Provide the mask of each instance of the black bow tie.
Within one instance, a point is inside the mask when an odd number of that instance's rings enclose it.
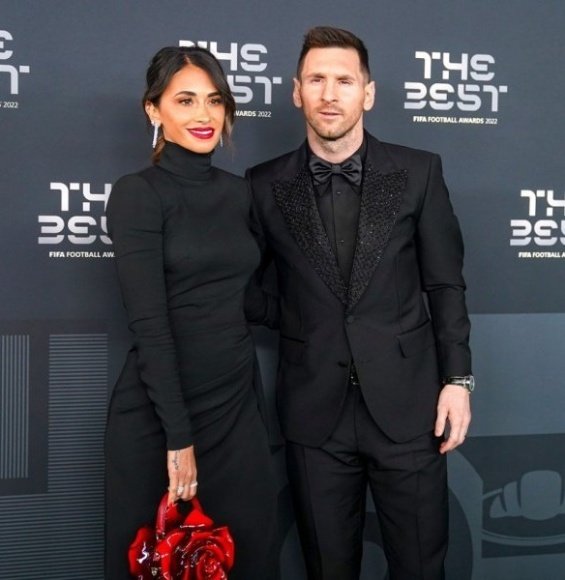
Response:
[[[342,175],[351,183],[358,186],[361,184],[362,176],[362,163],[360,155],[357,153],[340,164],[332,164],[314,155],[310,155],[309,168],[315,183],[320,184],[326,183],[330,179],[333,174],[338,174]]]

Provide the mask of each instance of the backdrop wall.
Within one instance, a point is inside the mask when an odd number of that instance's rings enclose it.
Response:
[[[565,213],[563,78],[565,4],[552,0],[430,0],[368,1],[309,0],[211,2],[130,0],[3,0],[0,16],[0,104],[1,166],[0,259],[3,281],[0,287],[0,578],[13,579],[103,579],[103,432],[107,400],[129,344],[104,216],[105,203],[115,179],[149,164],[150,142],[140,105],[148,59],[162,46],[201,42],[220,57],[239,102],[234,149],[218,152],[215,163],[240,174],[249,166],[297,147],[305,135],[301,113],[291,105],[292,77],[304,31],[312,25],[331,24],[352,30],[367,42],[378,87],[376,108],[366,118],[366,125],[378,138],[439,152],[467,245],[466,266],[477,389],[473,397],[474,420],[467,443],[450,456],[451,537],[448,571],[449,580],[565,579],[564,407]],[[301,580],[304,576],[284,475],[280,435],[275,430],[272,449],[280,472],[283,580]],[[373,507],[369,501],[363,578],[386,578],[386,568]],[[269,400],[272,396],[277,335],[260,329],[256,337]]]

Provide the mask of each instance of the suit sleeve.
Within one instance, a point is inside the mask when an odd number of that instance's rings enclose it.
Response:
[[[159,197],[146,180],[136,174],[121,178],[113,187],[107,209],[109,232],[113,242],[122,297],[127,311],[129,327],[133,333],[139,372],[149,397],[153,403],[166,435],[168,449],[179,449],[192,445],[192,438],[189,413],[182,395],[175,343],[170,327],[163,257],[163,239],[164,217]]]
[[[259,213],[251,187],[250,171],[245,174],[248,181],[251,198],[250,216],[249,221],[251,230],[259,246],[261,253],[261,263],[251,278],[246,290],[244,307],[247,320],[252,324],[263,325],[273,329],[278,328],[279,320],[279,302],[277,291],[276,275],[272,258],[259,217]]]
[[[441,377],[471,375],[471,357],[469,345],[470,324],[465,301],[465,284],[462,273],[464,252],[462,237],[458,221],[453,211],[448,191],[443,178],[441,160],[439,156],[433,155],[430,161],[426,191],[422,204],[417,227],[417,239],[421,277],[424,289],[427,294],[437,344]]]

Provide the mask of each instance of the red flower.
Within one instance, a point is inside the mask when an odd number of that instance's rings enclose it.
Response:
[[[154,561],[161,573],[159,577],[160,580],[173,580],[180,577],[179,574],[174,572],[176,556],[176,549],[186,538],[187,532],[180,529],[176,529],[169,533],[164,539],[157,543],[155,550]]]
[[[185,580],[222,580],[227,579],[227,572],[233,567],[234,559],[234,544],[226,526],[214,529],[192,531],[183,544],[178,546],[177,551],[178,555],[175,559],[173,573],[180,574],[173,577]]]
[[[145,526],[139,529],[135,539],[129,550],[129,564],[131,574],[140,580],[226,580],[228,571],[233,567],[235,546],[227,527],[213,527],[213,521],[203,513],[200,504],[197,499],[192,500],[193,509],[184,520],[176,505],[167,506],[167,494],[159,504],[156,529]]]
[[[155,545],[155,531],[147,525],[139,529],[134,540],[130,546],[128,553],[130,573],[140,580],[146,580],[154,578],[151,572],[151,566]]]

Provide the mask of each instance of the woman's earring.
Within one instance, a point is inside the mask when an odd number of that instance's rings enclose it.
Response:
[[[154,128],[152,144],[152,148],[155,149],[158,140],[159,132],[159,127],[160,127],[159,123],[155,121],[151,121],[152,124]]]
[[[223,135],[221,135],[220,138],[219,143],[221,148],[222,146],[223,148]]]

